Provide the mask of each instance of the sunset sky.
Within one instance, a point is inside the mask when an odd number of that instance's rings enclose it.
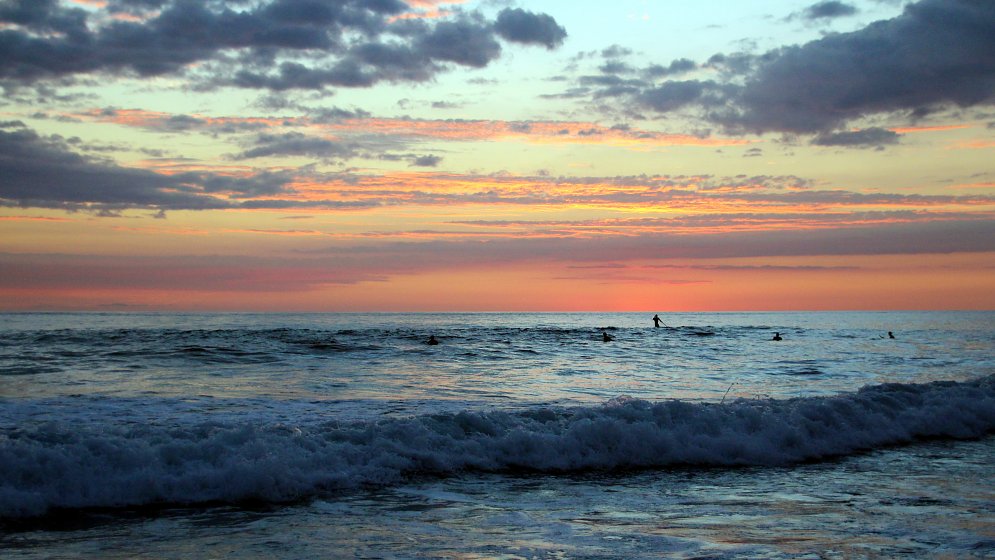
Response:
[[[0,0],[0,310],[489,311],[628,311],[890,309],[995,309],[995,3],[990,0],[676,1],[206,0]]]

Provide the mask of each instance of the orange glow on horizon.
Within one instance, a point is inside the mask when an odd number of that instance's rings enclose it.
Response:
[[[233,275],[225,290],[211,290],[122,287],[28,288],[0,287],[0,295],[7,311],[34,309],[256,311],[645,311],[867,310],[882,309],[995,309],[995,293],[990,288],[990,269],[978,268],[976,255],[895,255],[748,259],[709,261],[682,261],[576,266],[552,262],[517,263],[501,267],[466,267],[425,270],[415,274],[393,274],[357,281],[318,283],[307,289],[282,290],[274,288],[283,280],[278,270],[252,272],[251,281],[274,287],[260,292]],[[232,275],[221,266],[216,274]],[[301,278],[315,273],[301,269]]]

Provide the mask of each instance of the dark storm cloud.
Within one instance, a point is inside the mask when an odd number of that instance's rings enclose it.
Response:
[[[106,73],[142,76],[183,75],[194,78],[202,89],[222,85],[278,90],[319,89],[329,86],[366,87],[382,81],[424,82],[453,65],[483,67],[502,54],[498,37],[510,42],[554,47],[561,44],[566,32],[549,15],[505,9],[494,23],[475,13],[459,13],[455,18],[429,22],[392,19],[409,8],[398,0],[264,0],[256,3],[233,0],[114,0],[103,8],[106,12],[145,16],[137,21],[108,18],[50,0],[11,0],[0,6],[0,79],[18,85],[88,74]]]
[[[233,177],[191,172],[168,175],[141,169],[125,168],[106,161],[82,156],[71,149],[76,142],[57,136],[42,136],[18,122],[0,123],[0,206],[59,208],[73,210],[113,211],[129,208],[146,208],[159,210],[232,208],[236,205],[228,199],[213,195],[220,192],[235,198],[282,192],[289,178],[281,174],[263,173],[248,177]]]
[[[526,44],[538,44],[550,49],[560,46],[567,35],[567,31],[550,16],[545,14],[538,14],[520,9],[509,9],[500,12],[494,25],[497,34],[508,41]]]

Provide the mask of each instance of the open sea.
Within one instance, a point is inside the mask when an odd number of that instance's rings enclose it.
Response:
[[[665,327],[653,328],[652,313],[337,314],[0,313],[0,559],[375,558],[995,558],[995,312],[822,312],[818,313],[661,313]]]

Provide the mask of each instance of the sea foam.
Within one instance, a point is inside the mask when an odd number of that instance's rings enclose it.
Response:
[[[60,421],[0,430],[0,518],[33,517],[63,509],[254,501],[283,502],[358,488],[399,484],[416,477],[478,472],[532,472],[555,473],[633,468],[771,466],[818,460],[928,438],[980,438],[995,431],[995,375],[973,381],[876,385],[838,396],[773,400],[738,400],[721,404],[678,401],[651,402],[619,397],[600,406],[510,411],[472,411],[365,422],[284,423],[207,421],[180,425],[168,425],[98,421],[84,425]]]

